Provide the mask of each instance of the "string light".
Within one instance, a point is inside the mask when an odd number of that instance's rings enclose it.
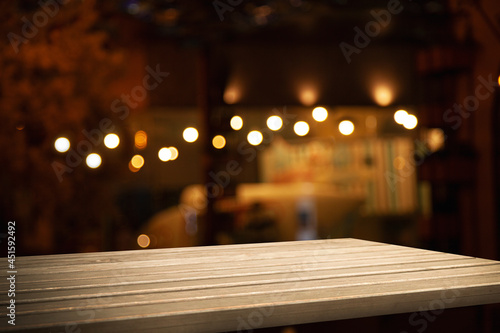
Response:
[[[69,150],[70,146],[70,140],[65,137],[60,137],[55,140],[54,145],[55,148],[58,152],[63,153]]]
[[[328,111],[323,107],[317,107],[313,109],[312,114],[314,120],[318,122],[322,122],[326,120],[328,116]]]
[[[137,241],[138,245],[142,248],[147,248],[150,244],[151,243],[150,238],[149,236],[145,234],[142,234],[138,236]]]
[[[134,141],[135,139],[135,145],[138,149],[142,149],[146,148],[147,144],[147,135],[145,131],[140,130],[135,133]]]
[[[408,116],[408,112],[405,110],[397,110],[394,114],[394,119],[396,123],[402,125],[405,121],[406,117]]]
[[[193,127],[187,127],[183,132],[183,137],[186,142],[190,143],[195,142],[198,138],[199,134],[197,129]]]
[[[249,132],[247,136],[247,139],[250,144],[256,146],[260,144],[263,140],[263,136],[261,132],[256,130],[252,130],[254,131]]]
[[[111,134],[106,135],[104,139],[104,144],[107,148],[111,149],[115,149],[119,145],[120,141],[119,136],[113,133],[109,133]]]
[[[294,132],[299,136],[304,136],[308,134],[310,128],[308,123],[304,121],[299,121],[295,123],[294,128]]]
[[[281,129],[283,124],[283,123],[282,119],[278,116],[277,115],[273,115],[268,118],[266,123],[267,123],[268,128],[272,130],[273,131],[277,131]]]
[[[417,126],[418,122],[417,116],[410,114],[405,118],[403,125],[406,129],[410,130],[415,128]]]
[[[144,158],[140,155],[134,155],[131,160],[130,162],[131,164],[135,169],[139,169],[143,167],[145,162]]]
[[[164,147],[160,149],[158,153],[158,156],[161,161],[166,162],[170,160],[172,156],[172,153],[170,149],[166,147]]]
[[[225,146],[226,142],[226,139],[221,135],[216,135],[212,140],[212,142],[213,146],[217,149],[221,149]]]
[[[233,130],[240,130],[243,126],[243,119],[239,116],[235,115],[237,116],[233,116],[230,121],[230,125]]]
[[[338,127],[341,134],[346,135],[351,135],[354,131],[354,125],[351,121],[347,120],[345,120],[340,122]]]
[[[178,152],[177,148],[176,148],[172,146],[168,148],[171,154],[170,159],[171,160],[175,160],[179,156],[179,152]]]
[[[95,153],[92,153],[88,155],[86,159],[86,163],[88,167],[93,169],[98,168],[101,164],[102,160],[99,154]]]

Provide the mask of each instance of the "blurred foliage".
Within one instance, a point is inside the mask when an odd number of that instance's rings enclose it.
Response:
[[[126,165],[124,154],[115,156],[112,163],[104,163],[98,170],[90,170],[83,161],[76,166],[71,173],[64,173],[60,182],[52,165],[55,161],[66,166],[66,156],[54,151],[54,139],[61,135],[68,136],[74,150],[79,142],[86,140],[81,131],[97,129],[100,119],[110,118],[117,127],[124,125],[110,110],[110,104],[116,96],[107,88],[110,83],[118,79],[125,69],[125,55],[124,51],[110,49],[108,45],[108,32],[99,27],[100,13],[96,10],[95,1],[68,1],[63,6],[56,1],[49,1],[52,7],[27,6],[25,1],[7,1],[0,5],[1,30],[2,38],[0,44],[0,118],[1,212],[2,221],[17,220],[20,247],[27,253],[49,253],[55,251],[65,251],[98,250],[102,243],[102,230],[105,219],[111,219],[115,211],[106,185],[121,175],[115,168],[118,163]]]

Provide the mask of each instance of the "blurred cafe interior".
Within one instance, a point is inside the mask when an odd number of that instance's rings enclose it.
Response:
[[[496,0],[353,1],[349,0],[263,0],[247,1],[147,0],[73,1],[42,7],[35,1],[4,1],[0,6],[2,36],[0,109],[1,219],[17,221],[17,255],[30,255],[351,237],[494,259],[499,259],[500,119],[500,6]]]

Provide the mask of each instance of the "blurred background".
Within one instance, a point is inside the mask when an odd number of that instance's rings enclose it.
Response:
[[[292,0],[230,1],[162,0],[56,1],[3,1],[0,7],[2,37],[0,59],[0,107],[1,220],[17,222],[17,255],[45,254],[346,237],[360,238],[482,257],[498,259],[500,164],[499,105],[500,6],[493,0],[408,1]]]
[[[191,0],[29,1],[1,1],[0,84],[0,216],[3,225],[16,220],[16,255],[30,255],[348,237],[358,238],[494,259],[499,259],[500,119],[500,6],[496,0],[258,0]],[[428,332],[499,332],[498,309],[478,307],[447,310]],[[301,326],[268,331],[301,332],[361,329],[382,332],[408,327],[408,314]],[[0,241],[5,244],[6,231],[0,229]]]

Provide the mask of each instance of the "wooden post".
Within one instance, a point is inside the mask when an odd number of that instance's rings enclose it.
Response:
[[[203,179],[206,192],[206,208],[205,219],[203,220],[204,226],[199,229],[204,230],[203,240],[204,245],[215,245],[215,237],[214,208],[215,198],[211,193],[209,173],[213,168],[213,158],[210,153],[210,146],[212,130],[210,122],[212,111],[212,105],[210,90],[211,79],[210,72],[210,49],[208,44],[204,44],[200,49],[198,60],[198,105],[200,109],[200,126],[199,131],[202,144],[202,165]]]

